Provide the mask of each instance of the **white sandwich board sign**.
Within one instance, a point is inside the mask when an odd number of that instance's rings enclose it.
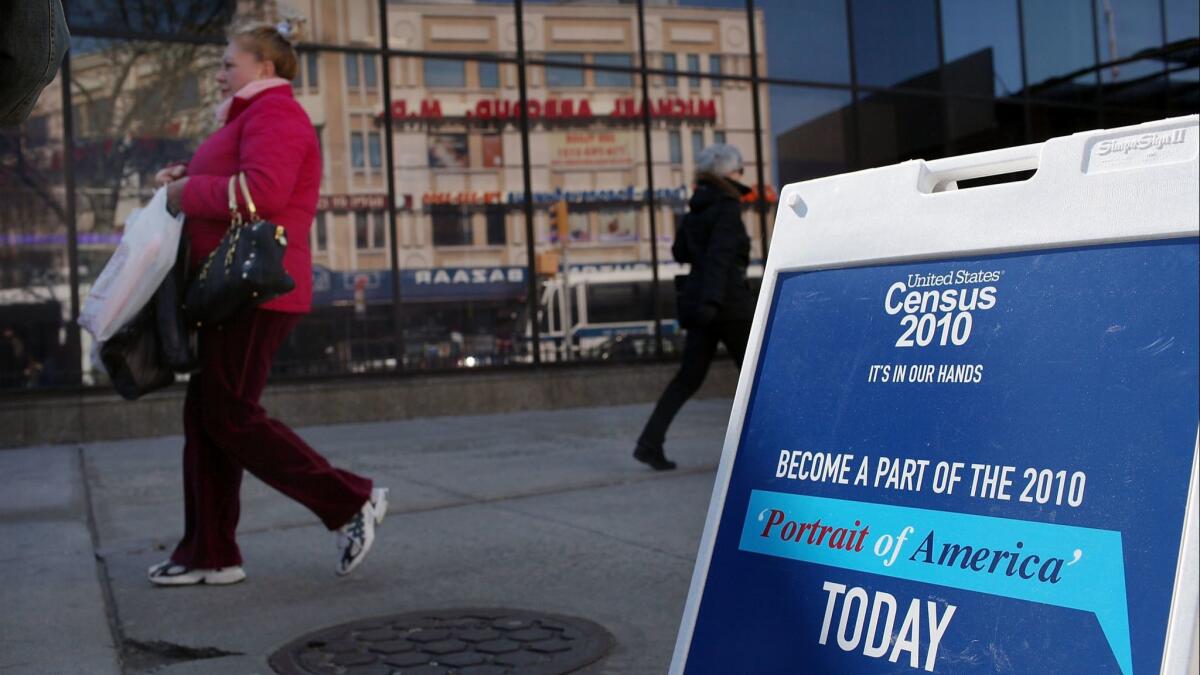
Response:
[[[1198,117],[1192,116],[1053,139],[1044,143],[928,162],[920,161],[789,185],[783,191],[754,324],[672,664],[673,674],[1074,673],[1136,675],[1186,672],[1197,626],[1197,458],[1200,421],[1200,190]],[[1027,180],[959,189],[960,180],[1033,169]]]

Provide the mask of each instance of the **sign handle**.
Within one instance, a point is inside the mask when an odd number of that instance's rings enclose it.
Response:
[[[918,179],[918,190],[925,194],[955,189],[953,186],[957,181],[981,178],[1021,171],[1034,170],[1039,168],[1041,153],[1044,144],[1039,143],[926,162]]]

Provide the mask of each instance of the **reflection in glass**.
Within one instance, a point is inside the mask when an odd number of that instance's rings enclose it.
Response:
[[[383,211],[370,211],[372,225],[371,234],[371,247],[378,250],[385,249],[387,245],[386,224],[386,213]]]
[[[399,367],[419,369],[530,361],[532,325],[559,326],[546,355],[594,358],[644,357],[653,326],[648,263],[654,249],[666,266],[676,217],[688,202],[695,154],[707,143],[730,141],[746,156],[747,184],[757,184],[750,84],[707,76],[750,74],[746,0],[645,1],[648,64],[671,74],[650,77],[652,165],[646,162],[637,74],[590,68],[637,66],[636,4],[609,0],[526,2],[532,59],[559,62],[529,73],[536,254],[561,252],[549,205],[567,195],[572,296],[552,260],[527,260],[515,70],[507,63],[463,61],[430,50],[508,56],[516,51],[508,2],[427,3],[387,1],[391,48],[432,55],[390,58],[393,108],[382,110],[377,54],[305,51],[295,89],[316,125],[325,161],[320,209],[310,238],[318,268],[315,308],[281,355],[280,373],[335,373]],[[1017,0],[755,0],[760,71],[764,76],[849,85],[852,27],[861,84],[947,91],[947,99],[865,93],[856,119],[848,91],[762,85],[767,202],[781,185],[867,166],[990,149],[1105,126],[1200,109],[1196,0],[1023,0],[1030,87],[1021,82]],[[78,37],[73,46],[75,148],[83,294],[114,248],[125,215],[151,193],[151,174],[165,162],[186,158],[212,130],[213,69],[222,47],[115,42]],[[62,114],[52,111],[33,117],[18,133],[0,132],[0,330],[16,296],[51,290],[44,338],[21,336],[22,345],[38,344],[39,382],[51,381],[46,355],[64,346],[65,225],[61,219]],[[249,14],[275,4],[170,0],[154,3],[71,1],[72,27],[146,31],[170,38],[224,35],[235,4]],[[314,43],[379,47],[377,0],[300,0]],[[654,171],[658,242],[650,239],[645,171]],[[391,237],[395,237],[403,306],[393,305]],[[1029,93],[1034,100],[1027,132],[1022,107],[992,100]],[[1106,107],[1042,105],[1041,99],[1092,103],[1099,87]],[[384,153],[384,112],[394,121],[392,164]],[[13,345],[0,339],[0,371],[12,374]],[[761,258],[757,213],[747,210],[746,223]],[[529,279],[540,270],[534,303],[540,311],[528,316]],[[384,166],[396,173],[396,201],[388,203]],[[658,295],[662,317],[674,313],[670,286]],[[394,313],[402,315],[403,352],[397,352]],[[936,59],[940,19],[946,64]],[[679,78],[687,78],[689,95],[680,97]],[[388,208],[394,209],[396,231],[388,230]],[[0,386],[14,386],[12,376],[0,374]],[[604,313],[637,306],[625,316]]]
[[[322,153],[323,175],[313,234],[313,297],[311,314],[304,316],[277,355],[273,376],[306,376],[391,371],[401,367],[391,281],[386,182],[383,172],[388,163],[382,119],[380,56],[319,51],[313,55],[322,62],[334,61],[322,71],[321,89],[299,99],[316,127]],[[363,17],[374,4],[354,0],[340,5],[342,12],[318,12],[315,31],[334,43],[348,41],[373,47],[375,25]],[[337,24],[352,15],[361,18],[361,25]],[[423,72],[416,63],[409,77],[420,80]],[[319,9],[327,0],[315,0],[311,4]],[[307,63],[317,62],[302,54]]]
[[[1189,70],[1176,71],[1171,74],[1168,95],[1168,109],[1171,115],[1194,114],[1200,109],[1200,68],[1193,68]]]
[[[543,113],[530,130],[530,171],[533,182],[536,267],[539,273],[534,320],[541,330],[540,358],[548,362],[647,358],[655,355],[654,322],[628,306],[607,314],[601,306],[598,315],[590,303],[596,292],[620,293],[643,281],[650,289],[652,248],[659,244],[650,237],[650,212],[647,208],[645,138],[642,132],[639,83],[632,73],[623,87],[597,87],[591,91],[555,97],[552,82],[530,88],[531,106],[537,101]],[[667,137],[711,125],[700,106],[671,95],[657,81],[651,92],[652,108],[648,111],[655,124],[651,140],[664,146],[659,161],[667,165]],[[669,174],[655,180],[659,198],[656,221],[661,233],[671,205],[682,198],[687,188]],[[679,331],[668,313],[663,315],[663,330],[668,340]],[[584,81],[605,83],[603,71],[584,70]],[[573,106],[549,116],[554,97]],[[657,249],[662,264],[669,262],[669,239]],[[532,337],[532,323],[523,315],[523,336]],[[618,63],[599,59],[605,54],[593,54],[594,63]],[[565,204],[565,219],[560,221],[559,200]]]
[[[394,57],[393,122],[396,233],[394,244],[399,254],[404,369],[423,370],[531,362],[532,345],[520,335],[525,314],[529,275],[523,214],[518,197],[523,191],[520,135],[516,115],[520,109],[515,91],[498,90],[500,73],[508,67],[491,62],[440,59],[439,71],[470,74],[467,88],[429,88],[410,74],[424,69],[419,58]],[[355,263],[357,275],[376,272],[361,255]],[[547,113],[544,93],[538,93],[537,116]]]
[[[428,138],[428,163],[430,168],[453,169],[465,169],[470,167],[470,158],[467,134],[430,134]]]
[[[63,4],[67,11],[72,34],[83,28],[118,30],[163,35],[183,35],[224,37],[237,11],[235,0],[157,0],[151,3],[140,0],[65,0]],[[255,18],[253,12],[248,12],[246,18]]]
[[[435,246],[469,246],[474,243],[470,226],[469,215],[462,207],[451,205],[434,205],[431,209],[433,232],[433,242]]]
[[[924,89],[939,89],[937,17],[934,0],[856,0],[853,4],[853,27],[858,84],[878,87],[897,86]]]
[[[390,48],[415,51],[473,53],[507,56],[515,56],[516,46],[513,24],[514,4],[511,0],[383,0],[387,10]],[[339,10],[335,6],[348,2],[360,1],[369,3],[374,16],[378,16],[378,6],[382,0],[305,0],[309,2],[327,3],[333,13]],[[526,20],[530,21],[534,14],[527,0]]]
[[[305,55],[306,65],[307,87],[313,90],[319,89],[320,84],[320,74],[319,61],[320,55],[316,52],[310,52]]]
[[[321,253],[328,252],[328,212],[318,212],[313,226],[314,234],[312,246],[314,253]]]
[[[1021,68],[1017,0],[955,0],[941,3],[945,61],[944,75],[946,89],[953,92],[1004,97],[1019,95],[1023,87]]]
[[[363,134],[360,132],[352,132],[350,135],[351,157],[351,167],[358,169],[365,168],[364,153],[364,145]]]
[[[1055,137],[1069,135],[1076,132],[1096,129],[1100,126],[1098,114],[1095,109],[1058,106],[1032,105],[1030,109],[1030,142],[1039,142]]]
[[[652,22],[660,17],[664,19],[667,40],[677,45],[693,44],[702,32],[711,35],[719,41],[715,46],[721,54],[741,57],[749,55],[748,29],[746,25],[747,7],[745,0],[647,0],[645,4],[648,21]]]
[[[479,86],[482,88],[494,89],[499,87],[499,64],[494,62],[481,62],[478,64],[479,72]]]
[[[1025,142],[1024,111],[1022,105],[977,99],[950,99],[947,103],[947,123],[948,140],[947,155],[959,155],[1020,145]]]
[[[745,3],[743,0],[673,0],[671,4],[680,8],[695,8],[745,10]],[[653,5],[653,0],[647,3]]]
[[[357,249],[362,250],[370,248],[368,218],[368,214],[363,211],[355,212],[355,244]]]
[[[611,87],[628,88],[632,86],[633,73],[627,73],[596,70],[595,75],[595,86],[600,87]],[[620,67],[632,67],[632,54],[594,54],[593,61],[596,65]]]
[[[749,103],[751,88],[748,82],[726,80],[717,86],[716,81],[700,75],[699,97],[690,98],[712,107],[707,110],[698,109],[695,116],[685,115],[681,117],[670,114],[669,107],[655,114],[651,134],[654,180],[657,196],[656,218],[658,239],[657,246],[659,259],[665,263],[673,259],[670,246],[674,239],[677,223],[686,210],[695,177],[695,158],[708,144],[726,142],[738,147],[746,169],[741,181],[756,188],[760,181],[757,162],[753,108]],[[751,239],[752,258],[759,261],[762,257],[763,223],[753,207],[758,198],[756,193],[746,197],[743,203],[743,219]],[[653,77],[650,92],[651,101],[673,102],[678,93]],[[731,64],[744,63],[741,57],[722,52],[720,64],[727,72],[735,69]],[[774,202],[776,185],[770,177],[764,180],[766,202]],[[769,167],[772,153],[769,143],[762,142]],[[760,96],[763,106],[769,105],[770,96],[764,89]],[[712,64],[714,54],[707,54],[698,65]]]
[[[464,88],[466,83],[465,70],[465,64],[461,61],[427,58],[424,61],[424,82],[427,87],[452,88]]]
[[[1169,111],[1172,115],[1197,113],[1200,109],[1200,56],[1194,41],[1200,36],[1200,4],[1193,0],[1165,0],[1167,39],[1164,57],[1170,70],[1168,90],[1168,101]]]
[[[86,297],[91,285],[115,250],[125,218],[153,195],[153,174],[168,164],[189,160],[197,145],[217,127],[213,112],[219,93],[214,79],[224,50],[221,46],[178,43],[158,43],[99,40],[78,37],[71,40],[71,84],[74,143],[73,151],[76,182],[76,225],[79,245],[80,297]],[[88,384],[100,382],[86,362],[83,381]],[[91,349],[90,335],[83,334],[84,355]]]
[[[61,82],[57,79],[45,89],[26,122],[22,126],[0,128],[0,392],[79,383],[79,354],[71,347],[69,268],[67,257],[67,230],[62,169],[63,142]]]
[[[502,205],[488,205],[485,210],[487,246],[502,246],[506,245],[508,241],[507,232],[507,210]]]
[[[1032,96],[1068,100],[1089,100],[1095,97],[1096,72],[1095,67],[1095,34],[1092,29],[1093,23],[1091,0],[1022,0],[1028,88]]]
[[[552,88],[575,87],[584,87],[584,73],[582,69],[557,66],[546,66],[545,71],[547,86]],[[575,53],[548,53],[546,57],[548,61],[584,64],[584,55]]]
[[[1140,111],[1129,109],[1123,109],[1111,108],[1104,111],[1104,127],[1110,129],[1125,126],[1130,126],[1163,119],[1160,111]]]
[[[668,53],[662,55],[662,69],[668,71],[673,71],[677,70],[677,63],[676,54]],[[678,77],[674,74],[669,74],[664,76],[664,82],[667,87],[676,87],[678,83]]]
[[[1132,57],[1145,50],[1157,51],[1163,44],[1162,17],[1159,4],[1135,0],[1095,0],[1098,20],[1097,37],[1100,48],[1100,62],[1107,65],[1099,71],[1104,83],[1131,80],[1162,73],[1162,62],[1154,58],[1122,63],[1113,63]]]
[[[933,159],[947,155],[945,144],[945,104],[941,98],[878,93],[874,93],[860,100],[858,107],[858,149],[861,166],[868,168],[888,165],[911,159]]]
[[[1100,76],[1105,100],[1119,105],[1153,108],[1161,111],[1165,100],[1167,75],[1164,67],[1162,14],[1158,2],[1152,4],[1133,0],[1096,0],[1097,38],[1100,51]]]
[[[378,87],[376,60],[374,56],[368,55],[363,55],[363,77],[365,86],[372,89]]]
[[[1193,0],[1165,0],[1166,23],[1166,39],[1168,43],[1173,43],[1184,39],[1200,37],[1200,4]]]
[[[375,132],[368,133],[368,151],[370,166],[377,169],[382,167],[382,158],[381,137],[379,133]]]
[[[755,5],[764,17],[767,66],[765,76],[843,84],[850,84],[849,46],[845,0],[807,0],[803,3],[792,0],[756,0]],[[759,43],[761,51],[764,40],[760,36]]]
[[[776,162],[772,168],[775,184],[781,186],[792,183],[844,172],[849,168],[852,128],[850,124],[851,96],[849,92],[778,85],[769,87],[771,128],[768,136],[773,140]]]

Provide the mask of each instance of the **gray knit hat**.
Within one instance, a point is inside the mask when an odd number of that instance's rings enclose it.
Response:
[[[725,143],[716,143],[703,149],[696,159],[696,172],[701,173],[708,173],[723,176],[743,166],[743,160],[741,154],[735,146]]]

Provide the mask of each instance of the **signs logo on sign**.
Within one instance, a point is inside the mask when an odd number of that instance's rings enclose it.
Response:
[[[1132,139],[1119,139],[1103,141],[1097,145],[1096,153],[1099,157],[1115,153],[1127,154],[1134,151],[1142,151],[1152,149],[1158,150],[1166,146],[1185,143],[1187,129],[1178,129],[1173,131],[1154,134],[1144,134]]]
[[[1090,144],[1084,166],[1084,173],[1093,174],[1163,164],[1194,162],[1200,145],[1200,140],[1194,126],[1150,132],[1121,133],[1097,139]]]

